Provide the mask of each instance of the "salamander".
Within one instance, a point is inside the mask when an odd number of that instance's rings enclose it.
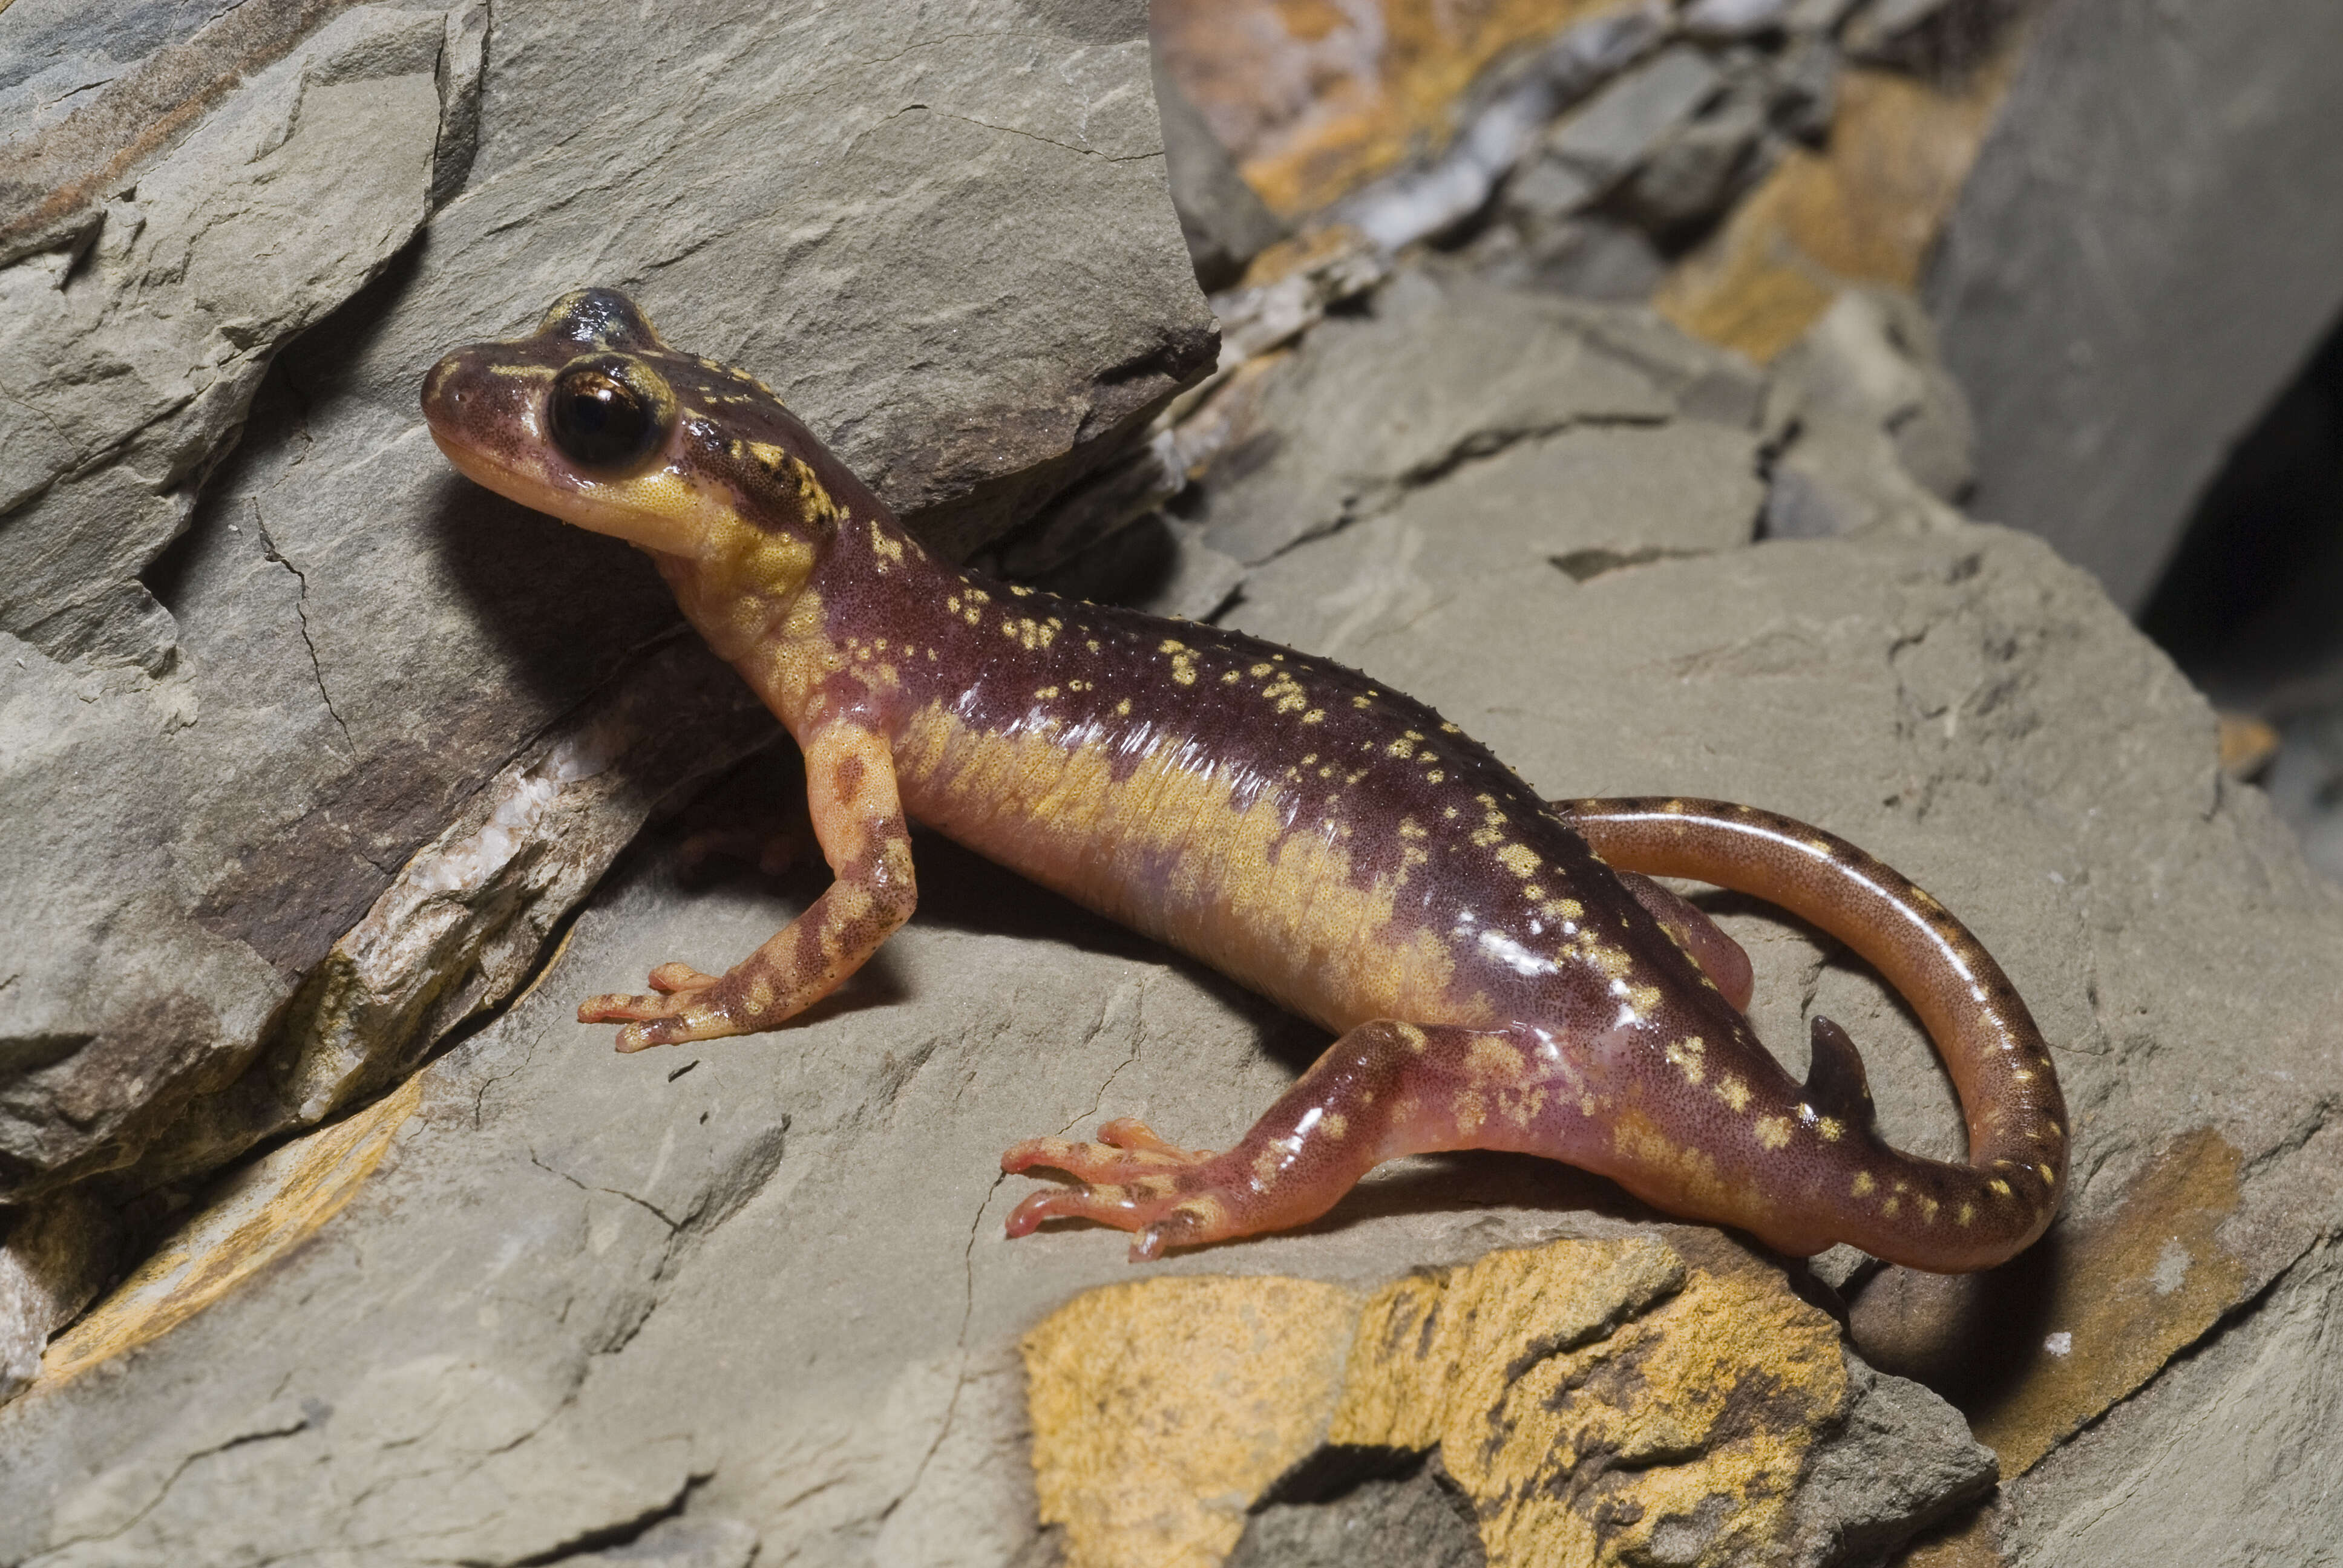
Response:
[[[1327,1050],[1229,1151],[1177,1148],[1135,1120],[1110,1121],[1090,1142],[1037,1137],[1007,1151],[1005,1171],[1055,1170],[1074,1181],[1033,1189],[1007,1221],[1011,1236],[1072,1216],[1133,1231],[1132,1257],[1302,1224],[1326,1211],[1373,1165],[1407,1153],[1473,1148],[1530,1151],[1601,1173],[1664,1211],[1736,1226],[1790,1255],[1845,1241],[1885,1260],[1946,1272],[1994,1265],[2032,1242],[2055,1215],[2067,1168],[2069,1126],[2048,1050],[2007,977],[1961,923],[1912,882],[1832,834],[1764,810],[1693,799],[1549,801],[1434,710],[1342,666],[1235,632],[1008,586],[940,561],[756,378],[668,347],[623,294],[588,288],[558,300],[532,337],[458,348],[427,373],[421,397],[432,437],[458,470],[505,497],[648,551],[691,623],[759,693],[802,749],[811,824],[834,880],[799,917],[721,976],[673,961],[650,971],[648,992],[590,998],[580,1020],[618,1022],[621,1051],[774,1029],[842,983],[914,912],[913,819],[1086,907],[1187,952],[1334,1033]],[[1950,1070],[1968,1124],[1967,1163],[1920,1159],[1879,1138],[1860,1055],[1835,1023],[1815,1018],[1806,1081],[1790,1077],[1752,1032],[1746,956],[1657,876],[1704,880],[1773,901],[1832,933],[1873,964],[1916,1010]]]

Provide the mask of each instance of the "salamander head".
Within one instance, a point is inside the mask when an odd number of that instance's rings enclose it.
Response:
[[[669,348],[629,299],[614,290],[588,287],[558,299],[530,337],[468,345],[443,357],[424,378],[421,404],[436,443],[462,473],[500,494],[581,527],[719,570],[738,568],[767,592],[796,588],[846,517],[882,513],[884,508],[759,382],[739,371]]]

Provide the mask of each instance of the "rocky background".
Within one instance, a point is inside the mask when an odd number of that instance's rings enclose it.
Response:
[[[2339,1139],[2343,894],[2301,851],[2342,870],[2337,356],[2339,15],[2288,0],[2138,9],[2102,0],[1384,0],[1332,10],[1291,0],[671,6],[247,0],[236,7],[15,1],[0,12],[0,1563],[2308,1563],[2343,1537]],[[1004,1242],[1006,1143],[1136,1113],[1188,1143],[1229,1141],[1323,1040],[1215,977],[923,838],[921,914],[840,1000],[778,1035],[620,1059],[573,1006],[669,957],[728,963],[803,907],[822,879],[705,852],[788,818],[795,757],[633,553],[506,505],[446,471],[415,409],[421,372],[452,343],[523,330],[554,295],[589,280],[628,287],[674,341],[758,370],[937,548],[1017,578],[1236,626],[1351,662],[1441,707],[1552,794],[1718,794],[1830,825],[1930,886],[2001,955],[2052,1039],[2079,1132],[2067,1211],[2045,1242],[1999,1271],[1948,1281],[1836,1252],[1784,1261],[1550,1163],[1480,1155],[1397,1163],[1312,1228],[1132,1271],[1116,1237],[1078,1228]],[[1796,1071],[1815,1011],[1854,1030],[1894,1141],[1956,1155],[1957,1109],[1909,1015],[1827,939],[1745,900],[1705,897],[1758,963],[1757,1024]]]

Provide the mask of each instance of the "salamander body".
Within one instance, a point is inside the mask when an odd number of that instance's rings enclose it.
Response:
[[[436,441],[463,472],[508,497],[648,550],[694,625],[762,696],[805,751],[810,817],[836,880],[805,913],[723,976],[662,964],[648,994],[594,997],[580,1020],[621,1021],[621,1050],[771,1029],[843,982],[913,910],[912,818],[1107,916],[1191,953],[1338,1034],[1322,1058],[1227,1152],[1178,1149],[1133,1121],[1109,1122],[1095,1143],[1037,1138],[1009,1151],[1004,1169],[1057,1168],[1078,1181],[1031,1193],[1009,1221],[1012,1235],[1069,1215],[1136,1231],[1133,1256],[1297,1224],[1325,1211],[1373,1165],[1404,1153],[1473,1147],[1536,1152],[1603,1173],[1666,1211],[1740,1226],[1793,1254],[1846,1241],[1885,1259],[1948,1271],[1998,1262],[2036,1238],[2055,1212],[2067,1164],[2067,1121],[2046,1048],[1999,967],[1933,898],[1844,841],[1785,818],[1715,801],[1543,801],[1491,753],[1426,707],[1342,667],[1236,633],[1000,585],[940,563],[753,377],[668,348],[622,295],[588,289],[558,301],[533,337],[460,348],[429,372],[422,400]],[[1692,877],[1766,897],[1836,934],[1876,965],[1917,1010],[1952,1071],[1970,1126],[1970,1163],[1923,1161],[1877,1139],[1861,1062],[1843,1031],[1816,1019],[1808,1081],[1790,1079],[1747,1025],[1748,963],[1729,938],[1648,876]]]

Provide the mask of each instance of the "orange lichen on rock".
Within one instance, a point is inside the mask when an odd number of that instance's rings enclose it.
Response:
[[[1086,1292],[1048,1319],[1024,1340],[1040,1518],[1064,1529],[1067,1568],[1209,1568],[1224,1559],[1242,1533],[1246,1508],[1271,1483],[1320,1443],[1335,1406],[1361,1297],[1334,1284],[1273,1277],[1152,1280]]]
[[[1364,5],[1341,5],[1332,0],[1157,0],[1151,15],[1155,40],[1171,72],[1236,158],[1243,176],[1273,210],[1290,217],[1315,211],[1416,151],[1441,146],[1453,130],[1452,107],[1478,74],[1509,48],[1536,43],[1584,18],[1625,8],[1625,0],[1384,0]]]
[[[420,1106],[425,1081],[419,1073],[375,1105],[284,1146],[237,1176],[83,1319],[48,1346],[34,1395],[175,1329],[306,1241],[350,1201],[379,1165],[397,1132]]]
[[[1787,1533],[1790,1502],[1809,1450],[1842,1415],[1847,1389],[1835,1324],[1767,1273],[1690,1268],[1660,1242],[1624,1241],[1493,1254],[1464,1268],[1398,1281],[1365,1311],[1329,1442],[1438,1450],[1446,1470],[1473,1501],[1490,1564],[1605,1564],[1652,1560],[1715,1564],[1752,1560]]]
[[[1996,1450],[2005,1480],[2023,1473],[2072,1433],[2141,1386],[2255,1290],[2262,1277],[2226,1242],[2224,1227],[2242,1204],[2241,1152],[2217,1131],[2206,1126],[2180,1136],[2148,1161],[2112,1204],[2081,1218],[2068,1218],[2026,1254],[1998,1270],[1956,1278],[1889,1268],[1865,1284],[1853,1300],[1849,1321],[1855,1347],[1873,1365],[1930,1383],[1965,1412],[1978,1441]]]
[[[2207,1127],[2179,1138],[2135,1178],[2121,1204],[2095,1222],[2071,1227],[2055,1248],[2056,1269],[2042,1319],[2050,1330],[2028,1348],[2022,1370],[1991,1402],[1968,1411],[1977,1440],[1997,1451],[2006,1478],[2021,1473],[2072,1432],[2147,1382],[2176,1354],[2207,1332],[2240,1298],[2247,1270],[2217,1241],[2218,1228],[2241,1203],[2240,1151],[2218,1132]]]
[[[1367,1298],[1332,1285],[1275,1278],[1158,1280],[1089,1292],[1053,1315],[1025,1342],[1042,1520],[1064,1526],[1069,1568],[1217,1563],[1238,1541],[1246,1511],[1282,1475],[1324,1443],[1433,1452],[1470,1499],[1491,1564],[1608,1564],[1651,1560],[1657,1546],[1687,1565],[1746,1561],[1788,1535],[1790,1504],[1810,1451],[1843,1419],[1848,1391],[1835,1324],[1764,1268],[1719,1271],[1691,1264],[1663,1241],[1564,1241],[1403,1278]]]
[[[1908,288],[1916,284],[1926,254],[1948,216],[2006,89],[2017,54],[2015,45],[1949,91],[1897,72],[1850,68],[1841,78],[1839,101],[1826,150],[1793,149],[1709,239],[1678,264],[1654,297],[1660,313],[1694,336],[1767,361],[1799,337],[1846,282],[1876,283]]]

